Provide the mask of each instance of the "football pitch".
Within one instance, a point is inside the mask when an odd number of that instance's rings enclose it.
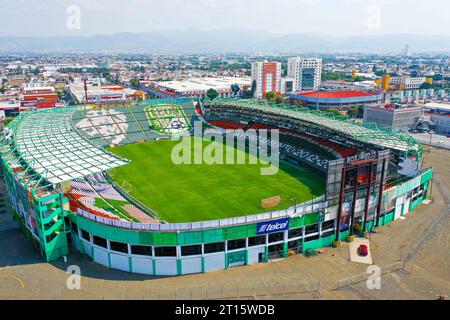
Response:
[[[274,175],[260,175],[260,168],[269,166],[265,164],[235,164],[174,164],[171,157],[172,149],[180,142],[168,140],[163,140],[110,148],[108,150],[120,156],[132,160],[129,164],[114,169],[109,172],[117,183],[131,195],[158,213],[160,219],[174,223],[203,221],[249,215],[275,210],[285,209],[294,204],[294,198],[299,203],[323,194],[324,190],[324,176],[316,171],[309,168],[295,168],[281,162],[279,172]],[[270,209],[261,208],[261,199],[279,196],[283,199],[277,207]],[[203,141],[203,149],[212,142]],[[244,151],[234,149],[236,156]],[[246,159],[252,156],[245,152]],[[196,144],[192,143],[192,151]]]

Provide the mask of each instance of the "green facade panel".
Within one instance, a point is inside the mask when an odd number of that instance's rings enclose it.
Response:
[[[239,226],[229,227],[225,229],[225,240],[230,240],[244,238],[251,236],[255,236],[257,232],[255,224],[248,224],[250,225],[245,225]]]
[[[153,232],[151,233],[152,237],[151,245],[177,245],[177,234],[172,232]]]
[[[316,249],[324,247],[331,246],[333,241],[335,240],[335,235],[330,235],[332,236],[329,236],[317,239],[312,241],[304,242],[303,245],[303,252],[308,249]]]
[[[393,221],[394,219],[394,212],[390,213],[385,216],[385,219],[384,224],[386,224]]]
[[[290,218],[290,222],[289,224],[290,228],[295,228],[303,226],[303,219],[305,218],[301,217]]]
[[[416,200],[415,201],[411,201],[409,210],[412,211],[418,207],[423,201],[423,197],[424,196],[420,197]]]
[[[428,170],[428,171],[424,173],[421,177],[421,182],[422,184],[429,181],[430,180],[431,180],[433,173],[433,171],[432,170]]]
[[[306,226],[318,223],[319,217],[319,213],[313,213],[309,214],[306,214],[304,217],[304,225]]]
[[[180,245],[185,245],[198,244],[203,242],[204,240],[204,236],[203,238],[204,233],[201,231],[194,231],[190,232],[182,232],[178,234],[177,240],[177,244]]]

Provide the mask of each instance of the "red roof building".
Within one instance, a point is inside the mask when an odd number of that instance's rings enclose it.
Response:
[[[347,90],[345,91],[317,91],[307,92],[291,93],[287,95],[293,100],[300,102],[300,104],[306,107],[317,107],[319,104],[319,108],[323,110],[336,108],[340,109],[344,109],[355,106],[362,106],[380,103],[382,99],[382,93],[375,93],[352,90]]]

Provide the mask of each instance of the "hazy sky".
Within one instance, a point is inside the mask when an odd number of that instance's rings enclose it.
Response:
[[[0,36],[51,36],[109,34],[119,32],[141,32],[158,30],[198,28],[204,30],[231,28],[240,28],[269,31],[275,33],[296,33],[319,32],[336,36],[399,33],[450,35],[450,1],[446,0],[0,0]],[[77,10],[67,12],[74,4],[81,14],[73,20]],[[66,23],[72,16],[71,25],[76,27],[68,28]]]

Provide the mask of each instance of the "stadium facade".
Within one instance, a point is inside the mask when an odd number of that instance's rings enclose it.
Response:
[[[77,250],[104,266],[129,272],[153,275],[177,275],[204,272],[263,262],[331,245],[336,241],[343,241],[351,234],[362,235],[401,217],[419,206],[429,193],[432,169],[421,169],[422,148],[411,136],[391,130],[380,129],[370,124],[362,125],[332,114],[250,100],[218,100],[202,105],[187,99],[153,100],[133,105],[101,106],[90,105],[22,113],[4,130],[1,153],[3,174],[16,220],[47,261],[52,261]],[[281,142],[293,147],[281,149],[281,159],[294,165],[305,165],[324,173],[326,177],[326,192],[322,196],[286,209],[254,215],[202,222],[170,223],[159,220],[157,214],[132,197],[112,180],[106,171],[119,166],[127,165],[128,161],[106,151],[105,147],[167,138],[175,132],[190,132],[192,122],[199,119],[223,128],[278,128],[282,137]]]
[[[371,93],[354,90],[349,90],[345,91],[321,91],[320,93],[317,91],[290,93],[288,95],[292,101],[295,101],[306,107],[317,108],[317,105],[321,110],[334,109],[346,109],[351,107],[372,105],[380,103],[382,100],[383,95],[380,93]]]

